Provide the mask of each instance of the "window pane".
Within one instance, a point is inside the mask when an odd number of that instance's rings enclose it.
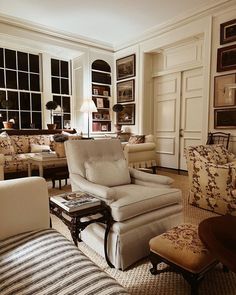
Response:
[[[16,75],[16,71],[14,71],[6,70],[6,84],[7,88],[17,89],[17,82]]]
[[[54,76],[59,76],[59,60],[53,59],[51,59],[51,75]]]
[[[40,88],[39,75],[35,74],[30,74],[30,90],[36,91],[40,91]]]
[[[61,94],[69,94],[69,80],[67,79],[61,79]]]
[[[18,62],[18,70],[27,71],[28,71],[28,54],[23,52],[17,52]]]
[[[9,104],[8,109],[17,110],[19,109],[18,96],[18,92],[9,91],[7,92]]]
[[[7,116],[6,111],[1,111],[0,123],[0,127],[1,129],[4,128],[3,124],[2,123],[3,121],[7,121]]]
[[[5,49],[5,60],[6,68],[12,69],[16,69],[16,51]]]
[[[18,77],[19,89],[25,90],[29,90],[28,79],[28,73],[20,72],[18,72]]]
[[[14,119],[15,123],[13,127],[15,129],[19,129],[19,112],[17,111],[9,111],[8,114],[8,120],[13,119]]]
[[[30,110],[30,94],[28,93],[21,92],[20,95],[20,109],[23,110]]]
[[[56,105],[62,106],[61,101],[61,96],[53,96],[53,101],[54,101],[58,104]]]
[[[30,72],[39,73],[39,56],[37,55],[29,54],[30,70]]]
[[[2,69],[0,69],[0,88],[5,88],[4,74],[4,70]]]
[[[68,70],[68,65],[69,65],[67,61],[61,61],[61,77],[67,77],[68,79],[69,75]]]
[[[64,120],[70,120],[71,118],[70,114],[64,114]]]
[[[5,100],[6,100],[6,92],[4,91],[0,91],[0,109],[4,108],[1,104],[2,101]]]
[[[59,78],[52,78],[52,93],[56,93],[60,94],[60,82]]]
[[[21,112],[21,128],[30,128],[30,122],[31,124],[30,116],[30,112]]]
[[[32,110],[35,111],[41,111],[41,94],[37,94],[33,93],[31,94],[32,100]]]
[[[67,113],[70,113],[70,97],[62,97],[62,99],[63,105],[62,103],[63,107],[63,111]]]
[[[0,67],[4,67],[4,63],[3,52],[3,48],[0,48]]]
[[[32,123],[35,124],[35,128],[40,129],[42,128],[42,124],[41,111],[40,113],[34,112],[32,112]]]
[[[57,129],[62,129],[62,124],[61,123],[62,117],[60,116],[53,116],[53,120],[54,124],[57,124],[57,128],[56,126]]]

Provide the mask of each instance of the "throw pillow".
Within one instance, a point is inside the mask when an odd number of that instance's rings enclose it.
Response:
[[[114,186],[123,185],[131,183],[131,181],[128,167],[126,162],[124,158],[119,160],[113,161],[98,161],[100,160],[94,161],[89,161],[85,162],[86,178],[91,182],[102,185],[110,187]]]
[[[15,154],[15,151],[13,146],[11,140],[10,136],[5,132],[2,132],[0,135],[0,153],[6,155],[11,155]]]
[[[137,144],[144,143],[145,141],[145,135],[134,135],[130,136],[128,143],[131,144]]]
[[[49,145],[45,145],[31,144],[30,147],[31,147],[31,151],[29,152],[34,153],[39,153],[45,151],[51,151],[50,147]]]

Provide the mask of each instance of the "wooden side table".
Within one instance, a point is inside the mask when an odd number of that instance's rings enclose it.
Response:
[[[110,261],[107,252],[107,242],[108,236],[113,220],[110,212],[110,208],[104,203],[106,202],[101,201],[101,204],[88,208],[83,209],[72,212],[68,212],[50,199],[50,212],[62,220],[63,223],[67,225],[70,231],[73,240],[76,247],[81,240],[80,235],[81,231],[85,229],[89,224],[96,223],[102,223],[106,225],[104,240],[104,248],[105,258],[108,265],[112,268],[114,267]],[[97,214],[101,214],[101,217],[91,219],[87,221],[81,221],[82,218]]]

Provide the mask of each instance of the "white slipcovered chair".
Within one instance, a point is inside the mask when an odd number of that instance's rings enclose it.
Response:
[[[140,143],[130,143],[128,142],[124,147],[124,151],[125,157],[129,167],[137,169],[142,168],[152,168],[153,173],[156,174],[157,161],[156,160],[156,145],[154,141],[154,136],[150,134],[151,135],[148,135],[144,136],[144,142]]]
[[[94,194],[109,205],[114,222],[110,231],[108,241],[108,253],[110,260],[116,268],[124,269],[149,254],[149,247],[148,243],[151,238],[162,233],[180,222],[182,218],[182,206],[181,194],[180,190],[170,187],[173,182],[172,178],[145,173],[132,168],[128,168],[124,155],[120,141],[117,139],[105,139],[103,140],[86,140],[68,141],[65,143],[66,153],[72,188],[73,191],[80,190]],[[83,241],[100,254],[104,256],[103,248],[104,238],[104,225],[95,223],[90,225],[80,234]]]

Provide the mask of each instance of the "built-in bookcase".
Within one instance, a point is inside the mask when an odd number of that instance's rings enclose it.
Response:
[[[111,115],[110,108],[111,104],[110,100],[111,94],[111,69],[108,63],[102,60],[97,60],[92,63],[92,98],[97,108],[98,112],[93,114],[92,121],[92,132],[107,132],[111,131]]]

